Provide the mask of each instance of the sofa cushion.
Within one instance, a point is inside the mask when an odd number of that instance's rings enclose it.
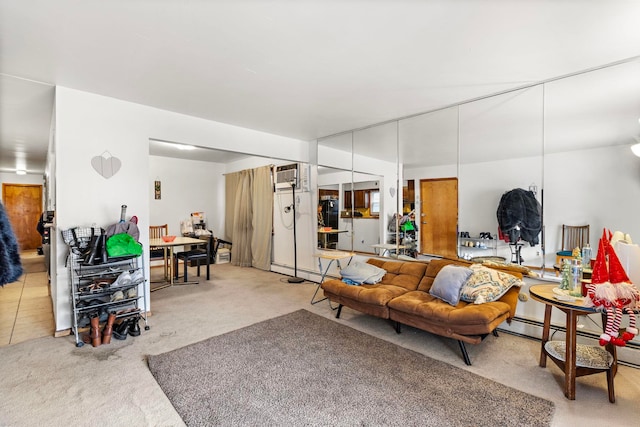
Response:
[[[472,273],[471,269],[463,266],[451,265],[446,265],[438,272],[429,291],[430,294],[454,306],[458,304],[462,287]]]
[[[401,295],[407,292],[405,288],[393,285],[380,283],[373,285],[350,286],[338,280],[330,280],[325,282],[321,285],[325,292],[338,296],[342,299],[344,298],[358,301],[364,304],[369,304],[379,306],[384,306],[392,299]]]
[[[367,261],[367,263],[374,265],[383,269],[387,272],[380,283],[387,284],[401,287],[407,290],[416,290],[418,285],[423,277],[427,268],[428,264],[423,262],[408,262],[388,261],[372,258]]]
[[[405,313],[431,323],[445,325],[453,331],[462,334],[468,334],[487,333],[487,326],[498,319],[508,314],[511,306],[501,301],[497,301],[480,305],[470,304],[461,300],[455,307],[427,293],[420,291],[411,291],[391,300],[388,305],[390,310]]]
[[[510,274],[499,271],[476,264],[470,267],[473,272],[465,284],[462,288],[460,299],[464,301],[480,304],[497,300],[501,297],[513,286],[521,287],[523,283],[520,279]]]

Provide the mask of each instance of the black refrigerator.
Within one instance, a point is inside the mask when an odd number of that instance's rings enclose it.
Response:
[[[322,216],[325,227],[330,227],[334,229],[338,229],[339,204],[337,199],[329,199],[327,200],[321,200],[320,203],[322,207]],[[338,238],[338,234],[329,234],[326,236],[327,240],[327,248],[335,249],[337,246]]]

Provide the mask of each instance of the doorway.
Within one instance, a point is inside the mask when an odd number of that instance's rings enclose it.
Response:
[[[4,307],[3,314],[7,322],[0,322],[0,346],[14,344],[31,339],[54,335],[55,325],[47,271],[43,257],[37,254],[36,249],[42,245],[42,237],[37,230],[37,224],[42,212],[42,199],[43,189],[42,185],[24,184],[2,184],[2,200],[10,223],[20,248],[20,257],[23,269],[23,274],[19,280],[5,285],[3,291],[0,295],[0,305]]]
[[[42,185],[26,184],[3,184],[2,193],[2,198],[7,214],[15,235],[18,241],[21,251],[35,250],[42,245],[42,237],[38,232],[36,227],[42,213],[42,196],[43,190]]]
[[[420,180],[421,207],[420,218],[420,252],[424,254],[457,258],[458,182],[457,178],[445,178],[443,179],[426,179]]]

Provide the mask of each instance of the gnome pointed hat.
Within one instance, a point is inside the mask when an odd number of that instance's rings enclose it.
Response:
[[[609,242],[606,237],[606,230],[605,230],[602,237],[599,242],[597,254],[595,262],[592,268],[592,284],[600,284],[605,283],[609,281],[609,272],[607,268],[606,257],[605,241]]]
[[[610,282],[615,284],[620,283],[631,283],[631,282],[613,248],[610,244],[608,253],[609,257],[609,278]]]
[[[607,230],[603,228],[603,234],[599,242],[598,250],[595,262],[592,271],[592,284],[600,284],[608,282],[613,283],[630,283],[630,280],[623,267],[614,249],[610,243],[611,231],[607,236]],[[608,267],[607,264],[607,255],[608,257]]]

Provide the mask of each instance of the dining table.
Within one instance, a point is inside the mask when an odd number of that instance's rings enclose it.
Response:
[[[174,240],[170,241],[166,241],[161,238],[155,238],[149,239],[149,247],[165,248],[169,249],[165,253],[165,257],[164,261],[166,266],[168,260],[168,278],[165,274],[165,283],[162,285],[149,290],[152,292],[168,287],[174,286],[174,275],[173,268],[174,248],[181,246],[190,246],[203,245],[207,244],[207,240],[184,236],[176,236]]]

